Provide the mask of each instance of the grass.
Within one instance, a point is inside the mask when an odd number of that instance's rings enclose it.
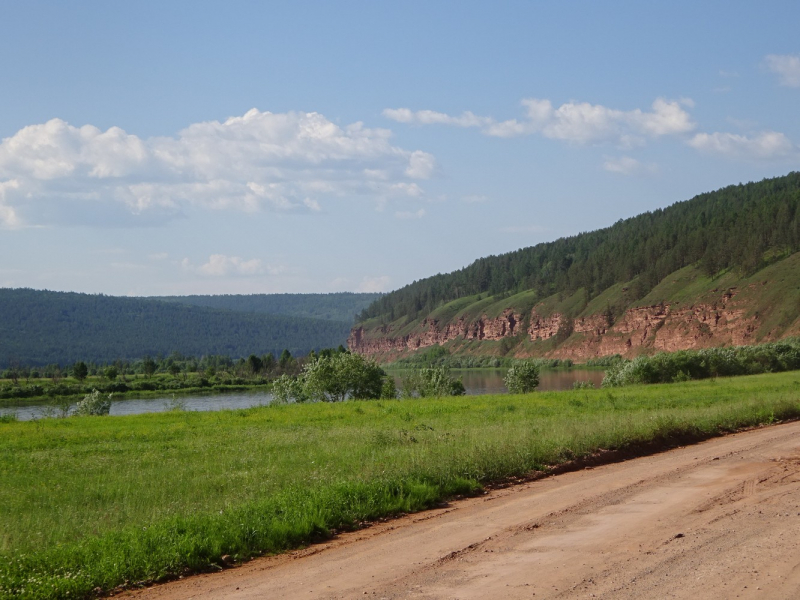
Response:
[[[119,586],[167,579],[186,572],[220,568],[223,554],[239,560],[303,545],[371,519],[427,508],[451,496],[474,493],[486,484],[539,471],[606,449],[635,449],[701,439],[753,425],[800,417],[800,372],[613,389],[399,401],[376,401],[270,407],[209,413],[177,412],[118,417],[86,417],[0,424],[0,597],[53,598],[90,596]]]

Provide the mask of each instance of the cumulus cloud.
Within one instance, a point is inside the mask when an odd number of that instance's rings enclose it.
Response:
[[[389,276],[384,275],[382,276],[373,277],[365,276],[362,281],[356,289],[356,292],[368,293],[383,292],[388,291],[391,280]]]
[[[245,260],[237,256],[229,256],[222,254],[212,254],[207,262],[195,267],[187,257],[181,261],[181,266],[188,271],[211,277],[236,276],[250,276],[267,274],[274,275],[282,273],[285,269],[280,266],[265,265],[260,259]]]
[[[413,111],[407,108],[387,109],[382,112],[384,116],[397,122],[422,125],[440,124],[461,127],[479,128],[484,134],[499,137],[513,137],[538,134],[547,138],[582,144],[610,142],[626,146],[637,145],[647,138],[687,133],[694,129],[695,125],[685,108],[694,106],[690,99],[670,100],[659,98],[654,101],[649,111],[638,110],[624,111],[587,103],[569,102],[556,107],[547,99],[528,98],[521,101],[526,113],[525,118],[497,121],[490,117],[477,116],[470,112],[464,112],[459,117],[429,110]]]
[[[653,173],[657,172],[657,167],[653,164],[645,164],[634,158],[627,156],[611,157],[606,159],[603,165],[604,169],[610,172],[617,173],[624,175],[633,175],[638,174]]]
[[[710,133],[698,133],[688,141],[689,145],[698,150],[733,158],[746,159],[759,159],[763,160],[787,158],[797,155],[798,151],[791,142],[782,132],[765,131],[751,136],[720,132]]]
[[[400,195],[419,195],[423,192],[416,181],[429,178],[437,167],[434,157],[426,152],[406,150],[390,144],[391,132],[385,129],[369,129],[358,123],[340,127],[318,113],[270,113],[252,109],[242,116],[190,125],[173,137],[140,138],[114,126],[105,132],[91,125],[76,127],[60,119],[26,127],[0,143],[0,222],[12,226],[23,220],[34,222],[44,213],[36,209],[37,204],[115,203],[129,214],[157,213],[165,216],[176,215],[189,205],[210,209],[254,212],[264,210],[319,210],[319,198],[358,194],[381,198]]]
[[[778,75],[779,79],[781,85],[789,87],[800,87],[800,55],[769,55],[765,57],[764,63],[767,69]]]

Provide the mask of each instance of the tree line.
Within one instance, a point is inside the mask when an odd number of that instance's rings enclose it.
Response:
[[[243,312],[263,314],[274,314],[337,321],[352,323],[359,313],[383,294],[377,293],[363,293],[339,292],[323,294],[231,294],[209,295],[167,296],[150,298],[174,303]]]
[[[50,364],[70,364],[80,360],[104,363],[120,360],[136,361],[143,356],[167,356],[176,351],[188,355],[217,355],[237,358],[270,353],[277,356],[286,348],[293,355],[304,355],[311,351],[346,343],[350,323],[282,315],[269,315],[184,305],[147,299],[21,289],[0,289],[0,369],[12,363],[39,367]]]

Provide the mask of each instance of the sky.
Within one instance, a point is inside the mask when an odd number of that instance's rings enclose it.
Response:
[[[800,167],[800,2],[301,2],[49,2],[0,0],[0,286],[125,295],[388,291],[424,277],[461,268],[480,258],[591,230],[731,184],[783,175]]]

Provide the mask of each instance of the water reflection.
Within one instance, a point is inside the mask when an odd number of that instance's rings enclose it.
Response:
[[[110,415],[126,415],[168,411],[176,405],[187,411],[208,411],[230,409],[240,409],[269,404],[272,398],[270,393],[263,391],[251,391],[238,393],[214,394],[136,399],[124,399],[112,401]],[[468,395],[496,394],[507,393],[503,380],[506,371],[502,369],[453,369],[451,374],[462,379]],[[575,381],[592,381],[598,388],[604,375],[602,370],[573,369],[564,371],[541,371],[538,391],[549,391],[571,389]],[[53,411],[52,407],[44,404],[0,408],[0,415],[9,413],[16,414],[18,420],[30,420],[42,417]],[[390,371],[400,388],[405,371]]]

